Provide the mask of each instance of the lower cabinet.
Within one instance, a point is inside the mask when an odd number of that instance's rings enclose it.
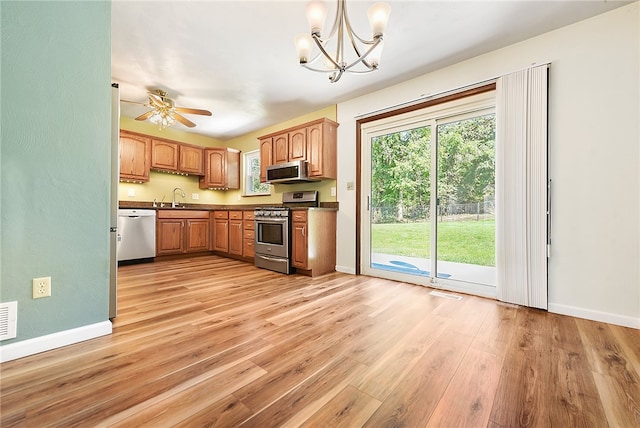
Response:
[[[215,210],[212,214],[211,222],[212,226],[213,243],[212,250],[219,253],[250,258],[254,258],[253,225],[253,211],[229,210]]]
[[[214,210],[212,219],[213,225],[213,250],[218,252],[229,253],[229,221],[228,216],[229,212],[225,210]]]
[[[229,254],[239,255],[243,255],[243,215],[242,211],[229,211]]]
[[[292,210],[292,240],[291,265],[296,268],[297,272],[313,276],[319,275],[335,271],[336,235],[336,211],[330,209],[310,208],[306,210]]]
[[[209,251],[209,239],[210,235],[209,224],[209,211],[181,210],[159,210],[157,214],[156,241],[156,252],[157,256],[166,255],[201,252]]]
[[[186,219],[186,252],[190,252],[209,251],[209,218],[205,219]]]
[[[246,257],[255,257],[255,232],[254,215],[254,211],[244,211],[243,216],[243,255]]]
[[[161,256],[159,255],[179,254],[184,253],[185,245],[184,233],[185,221],[182,219],[165,219],[157,218],[156,247],[156,255]]]

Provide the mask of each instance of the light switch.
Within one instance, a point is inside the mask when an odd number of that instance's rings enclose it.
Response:
[[[355,185],[354,182],[347,182],[346,186],[347,190],[353,190],[355,189]]]

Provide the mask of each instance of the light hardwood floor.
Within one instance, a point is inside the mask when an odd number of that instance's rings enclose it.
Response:
[[[313,278],[276,274],[238,261],[211,256],[120,267],[119,312],[112,335],[3,364],[1,386],[1,427],[88,426],[355,427],[640,427],[640,331],[552,314],[466,295],[458,300],[431,295],[429,288],[367,277],[335,273]]]

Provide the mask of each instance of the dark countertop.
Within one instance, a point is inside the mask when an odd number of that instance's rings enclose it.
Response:
[[[119,201],[119,208],[136,209],[178,210],[203,210],[207,211],[220,210],[254,210],[258,208],[266,206],[263,204],[224,205],[200,204],[182,204],[178,207],[172,208],[170,203],[165,205],[164,207],[154,207],[152,202],[130,201]],[[314,208],[338,210],[339,202],[320,202],[318,207],[291,206],[292,209],[305,209]],[[283,204],[268,204],[270,206],[281,205]]]

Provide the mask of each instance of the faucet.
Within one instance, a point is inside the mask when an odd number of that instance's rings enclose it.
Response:
[[[174,188],[173,193],[172,207],[174,208],[179,206],[179,204],[180,203],[176,202],[176,198],[175,193],[179,190],[182,197],[184,201],[184,199],[186,196],[185,192],[181,189],[181,188],[178,187]]]

